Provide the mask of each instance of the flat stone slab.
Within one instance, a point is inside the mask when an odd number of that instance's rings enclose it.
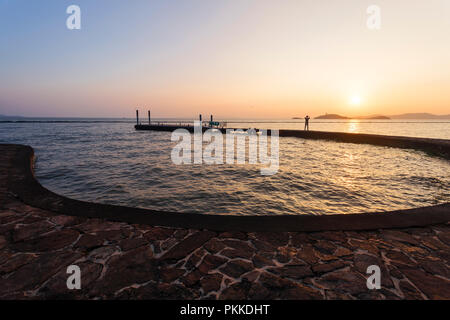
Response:
[[[379,299],[450,299],[449,261],[450,243],[440,239],[447,239],[450,234],[450,224],[395,231],[402,232],[402,237],[393,237],[391,230],[364,231],[344,233],[336,240],[320,240],[321,233],[302,233],[286,232],[279,236],[284,241],[275,241],[261,252],[256,245],[270,240],[272,235],[260,233],[246,233],[246,240],[230,237],[224,238],[217,232],[190,230],[185,238],[175,238],[178,229],[169,229],[164,233],[157,227],[105,222],[105,228],[114,230],[125,236],[111,238],[107,232],[98,237],[92,230],[80,231],[91,219],[79,219],[78,224],[64,225],[65,219],[53,220],[52,229],[42,228],[32,237],[17,239],[13,235],[23,227],[26,231],[33,225],[43,226],[52,221],[52,213],[40,216],[42,211],[30,211],[25,215],[20,215],[20,201],[9,198],[9,205],[17,206],[19,221],[11,223],[16,227],[1,233],[0,260],[0,299],[117,299],[121,298],[184,299],[339,299],[347,298],[363,299],[369,296]],[[379,265],[382,272],[382,289],[375,295],[366,286],[366,268],[373,263]],[[73,264],[80,266],[82,290],[69,290],[66,285],[67,277],[66,268]],[[39,220],[30,224],[24,223],[30,215]],[[289,252],[281,263],[277,257],[281,252]],[[369,249],[368,244],[376,246],[381,243],[376,252]],[[324,241],[328,244],[327,251],[323,253]],[[1,208],[0,214],[9,209]],[[298,242],[301,233],[303,241]],[[158,288],[165,288],[161,293]]]

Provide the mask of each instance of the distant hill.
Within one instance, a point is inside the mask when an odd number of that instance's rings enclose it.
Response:
[[[0,119],[6,120],[6,119],[8,120],[13,119],[22,118],[24,117],[18,116],[9,116],[0,114]]]
[[[390,118],[385,116],[379,115],[366,116],[350,117],[343,116],[336,114],[326,114],[313,118],[316,119],[339,119],[343,120],[348,119],[375,120],[389,120]]]
[[[375,115],[371,116],[367,116],[352,118],[355,119],[363,119],[380,120],[390,120],[391,118],[386,116],[380,115]]]
[[[436,115],[428,113],[407,113],[403,114],[390,116],[391,119],[407,119],[405,120],[412,119],[431,120],[437,120],[450,119],[450,114],[446,115]]]
[[[323,115],[313,118],[316,119],[350,119],[350,118],[336,114],[325,114],[327,115]]]

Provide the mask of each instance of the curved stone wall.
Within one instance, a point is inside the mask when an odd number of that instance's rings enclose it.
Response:
[[[248,232],[263,231],[299,231],[366,230],[386,228],[401,228],[443,223],[450,221],[450,203],[413,209],[345,215],[325,215],[321,216],[301,215],[267,216],[232,216],[169,212],[85,202],[67,198],[56,194],[43,187],[36,179],[33,172],[34,154],[32,147],[16,145],[0,145],[0,149],[15,148],[14,164],[10,168],[10,173],[7,184],[10,191],[27,204],[43,209],[72,216],[107,219],[113,221],[151,225],[156,226],[182,228],[205,229],[217,231],[244,231]],[[282,130],[279,135],[316,139],[326,139],[344,142],[361,143],[418,149],[450,159],[450,144],[448,140],[396,137],[323,132],[307,132],[291,130]]]
[[[247,300],[288,299],[292,300],[319,299],[415,299],[450,299],[450,274],[448,263],[450,248],[449,206],[445,205],[435,208],[415,209],[416,215],[424,218],[404,224],[424,223],[428,226],[410,228],[351,231],[296,232],[219,232],[208,230],[186,228],[190,225],[208,223],[212,227],[217,227],[217,218],[199,217],[197,222],[181,221],[182,213],[161,222],[166,213],[153,213],[149,211],[79,202],[55,195],[42,187],[32,174],[33,150],[29,147],[14,145],[0,145],[0,284],[0,299],[220,299]],[[367,226],[371,222],[386,226],[399,224],[399,219],[409,220],[404,214],[397,216],[387,213],[381,221],[366,221],[359,225],[357,218],[346,227],[375,229],[375,225]],[[77,264],[84,273],[82,290],[68,290],[66,267]],[[366,285],[367,267],[374,264],[380,266],[382,277],[381,290],[369,290]],[[306,229],[337,228],[330,225],[319,225],[325,220],[313,219],[301,227]],[[157,226],[163,223],[186,224],[183,228],[154,227],[144,223],[149,217]],[[245,227],[264,229],[293,228],[285,223],[260,227],[246,223]],[[235,221],[244,221],[237,217],[218,229],[241,228]],[[105,221],[109,220],[143,220],[143,224]],[[437,212],[433,219],[428,219],[431,212]],[[103,219],[85,218],[100,215]],[[441,220],[447,223],[433,224]]]

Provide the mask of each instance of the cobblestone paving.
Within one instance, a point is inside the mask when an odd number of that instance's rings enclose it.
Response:
[[[271,233],[220,233],[205,231],[163,228],[57,215],[13,201],[3,205],[0,214],[0,299],[43,299],[47,298],[76,299],[270,299],[450,299],[449,267],[450,247],[450,225],[442,225],[402,230],[385,230],[361,232]],[[66,288],[66,267],[72,264],[79,265],[82,273],[82,289],[73,291]],[[382,290],[368,290],[366,284],[366,268],[374,264],[379,265],[382,272]]]
[[[15,199],[6,189],[7,165],[3,160],[0,164],[0,299],[258,299],[450,299],[450,224],[395,230],[381,230],[357,232],[271,233],[257,232],[249,233],[235,232],[231,233],[155,227],[60,215],[29,206]],[[368,290],[366,283],[366,267],[373,264],[381,266],[381,290]],[[68,290],[66,284],[67,277],[66,268],[73,263],[81,268],[81,290]]]

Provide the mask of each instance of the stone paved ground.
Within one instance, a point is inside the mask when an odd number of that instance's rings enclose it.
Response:
[[[399,230],[384,230],[361,232],[272,233],[219,233],[207,231],[162,228],[58,215],[28,206],[17,201],[2,204],[0,212],[0,299],[35,299],[58,298],[81,299],[280,299],[450,299],[449,263],[450,253],[450,225],[445,225]],[[78,265],[82,272],[82,290],[70,292],[66,286],[66,267],[72,264]],[[380,265],[382,272],[382,289],[369,291],[366,286],[366,267],[373,264]]]
[[[6,185],[8,163],[0,160],[0,299],[279,299],[450,299],[450,224],[395,230],[381,230],[357,232],[273,233],[254,232],[250,233],[221,233],[202,230],[173,229],[66,216],[31,207],[15,199],[8,191]],[[66,288],[66,267],[72,264],[79,265],[82,273],[82,290],[71,291]],[[374,264],[379,265],[382,272],[382,290],[368,290],[366,284],[366,267]]]

